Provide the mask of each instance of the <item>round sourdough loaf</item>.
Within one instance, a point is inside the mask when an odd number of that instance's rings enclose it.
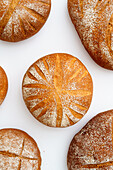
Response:
[[[76,134],[71,143],[69,149],[67,159],[68,170],[77,170],[79,169],[84,170],[88,169],[95,170],[99,169],[100,170],[113,170],[113,110],[111,110],[99,114],[89,121],[85,127],[77,134]]]
[[[23,40],[28,38],[32,36],[38,32],[44,24],[46,21],[50,12],[51,4],[51,0],[0,0],[0,39],[6,41],[15,42]]]
[[[5,98],[7,93],[8,87],[8,81],[7,76],[5,72],[1,66],[0,67],[0,105],[1,105]]]
[[[113,0],[68,0],[68,8],[70,16],[75,27],[79,35],[82,42],[86,49],[89,53],[92,58],[94,59],[96,63],[105,68],[113,70],[113,23]]]
[[[88,71],[84,65],[76,58],[68,54],[58,53],[54,54],[48,55],[36,61],[27,71],[23,79],[22,89],[23,91],[23,97],[26,105],[29,110],[35,118],[44,124],[53,127],[66,127],[74,124],[78,122],[85,114],[88,110],[92,99],[93,88],[92,79]]]
[[[41,162],[40,152],[38,148],[36,143],[32,137],[31,137],[26,133],[20,130],[14,129],[4,129],[0,130],[0,169],[3,170],[9,170],[7,169],[14,170],[35,170],[40,170]]]

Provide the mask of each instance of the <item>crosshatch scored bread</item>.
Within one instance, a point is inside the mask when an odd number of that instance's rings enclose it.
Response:
[[[41,162],[40,152],[38,148],[36,143],[33,138],[31,138],[28,134],[23,131],[15,129],[4,129],[0,130],[0,169],[3,170],[9,170],[7,169],[14,170],[31,170],[29,169],[36,170],[40,170]]]
[[[1,66],[0,67],[0,105],[1,105],[5,98],[7,93],[8,87],[8,81],[7,76],[5,72]]]
[[[96,61],[96,63],[105,68],[113,70],[113,23],[113,0],[68,0],[68,8],[70,16],[75,27],[80,37],[83,44],[89,53],[92,58]]]
[[[23,97],[26,105],[29,110],[35,118],[44,124],[53,127],[66,127],[74,124],[78,122],[85,114],[88,110],[91,102],[93,89],[92,79],[88,71],[84,65],[76,58],[68,54],[59,53],[57,54],[58,53],[54,54],[48,55],[36,61],[27,71],[24,77],[22,86],[23,92]]]
[[[67,160],[68,166],[68,170],[77,170],[79,169],[84,170],[88,169],[95,170],[99,169],[100,170],[112,170],[113,168],[113,110],[111,110],[99,114],[89,121],[85,127],[77,134],[76,134],[71,143],[69,148]]]
[[[49,15],[51,6],[51,0],[0,0],[0,39],[6,41],[15,42],[23,40],[28,38],[32,36],[38,32],[44,24],[46,21]]]

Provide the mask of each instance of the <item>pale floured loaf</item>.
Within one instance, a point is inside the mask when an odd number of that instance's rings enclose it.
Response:
[[[20,130],[14,129],[3,129],[1,130],[0,131],[0,169],[3,170],[40,170],[41,162],[40,152],[36,143],[33,138],[32,138],[26,133]]]
[[[69,149],[67,159],[68,170],[113,170],[113,110],[111,110],[99,114],[89,121],[85,127],[77,134],[76,134],[71,143]]]
[[[84,65],[76,58],[68,54],[58,53],[54,54],[48,55],[36,61],[27,71],[24,77],[22,87],[23,93],[23,97],[26,105],[29,110],[35,118],[44,124],[48,126],[55,127],[66,127],[74,124],[78,122],[85,114],[88,110],[91,103],[93,90],[93,86],[92,79],[88,71]]]
[[[46,21],[50,12],[51,4],[51,0],[0,0],[0,39],[6,41],[15,42],[23,40],[28,38],[32,36],[38,32],[44,24]]]
[[[105,68],[113,70],[113,0],[68,0],[68,8],[70,16],[75,27],[80,37],[82,42],[86,49],[89,53],[92,58],[96,61],[96,63]]]
[[[7,76],[5,72],[1,66],[0,67],[0,105],[1,105],[5,98],[7,93],[8,87],[8,81]]]

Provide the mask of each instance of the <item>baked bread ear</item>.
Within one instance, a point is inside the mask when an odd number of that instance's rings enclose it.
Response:
[[[0,67],[0,105],[1,105],[5,98],[7,93],[8,87],[8,81],[7,76],[5,72],[1,66]]]
[[[19,41],[24,40],[32,36],[38,32],[45,23],[49,15],[51,6],[51,0],[1,0],[0,3],[0,39],[6,41],[15,42]]]
[[[75,135],[70,145],[68,153],[67,160],[68,170],[77,170],[79,169],[84,170],[88,169],[95,170],[99,169],[100,170],[112,170],[113,168],[113,110],[111,110],[99,114],[89,121],[86,126],[82,128],[82,129],[79,133]]]
[[[12,170],[11,169],[17,170],[21,169],[28,170],[32,169],[33,170],[40,170],[41,163],[41,159],[40,152],[36,143],[33,138],[28,135],[28,134],[23,131],[16,129],[1,129],[0,132],[0,169],[4,170],[8,169]]]
[[[44,124],[48,126],[55,127],[65,127],[70,126],[78,122],[87,112],[89,108],[91,103],[93,90],[93,86],[92,79],[88,71],[84,65],[76,58],[68,54],[58,53],[54,54],[48,55],[36,61],[27,71],[24,76],[22,86],[23,97],[26,105],[29,110],[34,117],[39,121]]]
[[[112,36],[113,32],[113,1],[111,0],[89,0],[91,1],[85,0],[68,0],[68,6],[69,14],[73,23],[75,27],[84,46],[90,55],[94,60],[96,63],[103,67],[107,69],[113,70],[113,40]]]

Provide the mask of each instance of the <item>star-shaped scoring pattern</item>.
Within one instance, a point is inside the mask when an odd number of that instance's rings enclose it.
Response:
[[[19,41],[28,38],[33,35],[39,31],[46,21],[50,11],[51,4],[51,0],[10,0],[12,1],[8,0],[7,1],[1,0],[0,3],[1,8],[0,15],[0,37],[2,40],[11,41]]]
[[[87,70],[79,60],[67,54],[53,54],[40,59],[31,66],[26,73],[24,77],[23,84],[23,95],[25,102],[27,106],[30,111],[35,117],[37,119],[48,126],[63,127],[75,124],[76,122],[82,118],[87,111],[90,105],[92,96],[92,80]]]

